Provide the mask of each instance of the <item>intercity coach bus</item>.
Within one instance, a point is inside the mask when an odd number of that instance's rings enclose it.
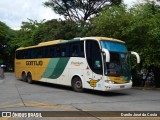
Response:
[[[15,54],[15,73],[16,77],[28,82],[28,83],[32,83],[34,81],[38,81],[45,82],[62,85],[71,86],[75,91],[80,92],[85,88],[90,89],[104,91],[116,90],[125,89],[131,88],[132,84],[131,70],[130,57],[131,53],[135,55],[137,59],[137,63],[141,62],[138,53],[131,51],[130,53],[127,49],[123,41],[111,38],[101,37],[85,37],[83,38],[77,38],[70,40],[56,40],[47,42],[43,42],[37,45],[28,47],[22,47],[17,49]]]

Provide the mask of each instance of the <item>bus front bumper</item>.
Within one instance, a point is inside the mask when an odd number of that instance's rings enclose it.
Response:
[[[124,89],[128,89],[132,87],[132,82],[128,82],[130,83],[120,84],[109,84],[105,83],[105,91],[119,90]]]

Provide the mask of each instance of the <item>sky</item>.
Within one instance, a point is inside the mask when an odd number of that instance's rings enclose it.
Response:
[[[42,4],[46,1],[49,1],[47,0],[0,0],[0,21],[5,23],[5,24],[11,28],[16,30],[20,29],[22,21],[28,21],[27,18],[34,20],[36,20],[40,21],[44,19],[48,20],[62,18],[62,16],[60,16],[54,13],[51,8],[46,7]],[[134,3],[138,1],[136,0],[124,0],[125,4],[126,4],[130,6]]]

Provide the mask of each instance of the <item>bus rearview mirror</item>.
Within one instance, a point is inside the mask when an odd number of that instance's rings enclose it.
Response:
[[[110,55],[109,51],[103,48],[102,47],[102,52],[105,59],[105,62],[110,62]]]
[[[135,55],[137,59],[137,62],[139,65],[140,61],[140,57],[138,53],[133,51],[129,52],[133,55]]]

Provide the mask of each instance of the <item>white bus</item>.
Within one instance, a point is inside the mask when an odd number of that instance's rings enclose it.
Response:
[[[129,52],[126,47],[124,42],[116,39],[103,37],[85,37],[83,38],[78,38],[71,40],[56,40],[48,42],[44,42],[39,44],[35,46],[25,47],[18,48],[16,51],[15,64],[15,74],[17,78],[21,78],[25,81],[32,83],[34,80],[39,81],[57,84],[71,86],[75,91],[80,92],[85,88],[88,89],[103,91],[118,90],[123,89],[127,89],[132,87],[131,66],[129,58],[131,54],[135,55],[137,59],[137,63],[139,63],[140,59],[139,55],[135,52]]]

